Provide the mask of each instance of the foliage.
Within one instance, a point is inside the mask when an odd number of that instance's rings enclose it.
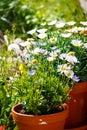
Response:
[[[11,112],[12,107],[15,103],[14,97],[12,98],[13,91],[12,90],[12,83],[9,76],[9,68],[11,67],[11,63],[10,63],[6,60],[7,56],[7,55],[6,53],[3,57],[1,54],[0,59],[0,124],[8,126],[7,129],[8,130],[10,130],[11,127],[12,129],[16,126],[15,125],[12,119]],[[12,71],[11,72],[12,74]]]
[[[1,30],[5,32],[4,39],[4,43],[0,45],[0,124],[6,125],[8,126],[8,130],[12,129],[16,129],[13,121],[11,115],[11,109],[14,104],[23,102],[24,109],[26,108],[27,112],[35,115],[42,114],[53,113],[59,111],[63,108],[63,104],[68,98],[68,92],[72,87],[75,82],[82,81],[87,81],[87,42],[86,44],[87,38],[87,22],[83,22],[77,23],[73,22],[69,23],[64,21],[74,20],[78,22],[78,21],[85,20],[85,17],[83,12],[79,5],[78,1],[71,2],[71,0],[59,0],[59,3],[54,0],[45,0],[41,1],[33,0],[32,1],[26,0],[25,1],[21,0],[4,0],[0,2],[0,26]],[[20,35],[22,33],[23,37],[27,36],[29,37],[26,41],[22,39],[16,37]],[[13,34],[10,35],[6,29],[10,30]],[[51,22],[51,19],[55,19],[55,20]],[[71,63],[70,57],[73,61]],[[35,28],[32,31],[31,28]],[[78,10],[76,9],[78,5]]]
[[[23,108],[26,109],[27,113],[30,114],[40,115],[43,114],[54,113],[62,110],[63,109],[63,105],[66,100],[68,100],[69,96],[68,94],[70,90],[76,82],[81,81],[87,81],[87,76],[84,74],[87,73],[87,42],[86,44],[87,36],[86,38],[87,32],[87,22],[82,22],[78,23],[71,21],[72,22],[68,22],[53,20],[55,21],[46,22],[39,27],[40,28],[35,28],[29,31],[28,32],[29,37],[25,42],[24,40],[19,38],[11,39],[8,37],[7,41],[5,38],[7,48],[7,52],[11,53],[9,54],[5,61],[9,61],[10,62],[12,66],[10,66],[10,71],[12,75],[11,76],[9,72],[9,77],[11,78],[13,94],[14,96],[14,93],[16,97],[14,102],[19,103],[23,102]]]
[[[15,26],[16,30],[15,32],[17,36],[18,35],[22,33],[23,33],[24,36],[27,36],[27,31],[36,26],[39,26],[41,22],[48,21],[52,19],[63,20],[68,21],[73,20],[78,21],[85,20],[86,18],[84,14],[82,9],[81,8],[79,3],[78,0],[74,1],[70,0],[64,1],[66,0],[59,0],[58,2],[55,0],[36,0],[29,1],[29,0],[24,1],[22,0],[2,0],[4,1],[0,1],[0,17],[1,15],[0,22],[0,29],[5,32],[6,29],[9,29],[11,31],[13,26]],[[78,10],[77,8],[78,6]]]

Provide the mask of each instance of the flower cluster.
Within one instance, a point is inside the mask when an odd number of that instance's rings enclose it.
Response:
[[[83,22],[77,23],[72,21],[70,22],[60,22],[56,20],[55,20],[40,26],[42,27],[38,29],[36,28],[32,30],[28,31],[29,38],[25,41],[19,38],[16,38],[13,42],[13,43],[8,44],[8,42],[6,42],[8,47],[8,51],[12,52],[13,56],[11,57],[9,56],[8,60],[12,61],[15,64],[16,68],[15,75],[13,79],[13,88],[16,88],[16,93],[19,98],[18,99],[19,101],[23,101],[25,105],[28,112],[29,113],[36,114],[40,114],[53,113],[60,110],[60,105],[64,103],[68,98],[68,92],[76,82],[87,80],[87,76],[84,74],[87,73],[87,42],[86,44],[87,36],[87,22]]]

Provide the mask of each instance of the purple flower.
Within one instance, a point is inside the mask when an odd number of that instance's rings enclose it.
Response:
[[[34,75],[36,72],[36,70],[33,70],[29,71],[30,76],[31,75]]]
[[[72,78],[74,81],[79,82],[80,81],[79,76],[78,78],[75,74]]]

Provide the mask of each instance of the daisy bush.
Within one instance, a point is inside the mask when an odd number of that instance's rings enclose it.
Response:
[[[5,43],[7,47],[7,50],[10,54],[7,58],[12,64],[11,68],[10,66],[10,71],[9,75],[12,81],[13,95],[15,94],[16,96],[15,100],[20,103],[23,102],[23,108],[30,114],[40,115],[41,114],[54,113],[60,111],[65,108],[64,107],[63,103],[69,99],[69,92],[72,88],[75,83],[87,80],[87,22],[85,21],[86,22],[80,21],[82,22],[77,23],[73,21],[67,22],[54,20],[49,22],[42,23],[40,27],[28,31],[28,33],[29,37],[25,40],[21,39],[21,38],[9,39],[9,37],[5,35]],[[10,75],[11,72],[12,75]]]

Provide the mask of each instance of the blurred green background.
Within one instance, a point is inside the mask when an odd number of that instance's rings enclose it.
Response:
[[[7,29],[11,31],[14,26],[15,28],[15,33],[18,34],[27,34],[25,33],[36,26],[39,26],[42,22],[47,21],[51,21],[55,19],[59,20],[70,21],[82,21],[86,20],[86,17],[81,7],[80,6],[79,0],[0,0],[0,30],[4,32],[7,30]]]

